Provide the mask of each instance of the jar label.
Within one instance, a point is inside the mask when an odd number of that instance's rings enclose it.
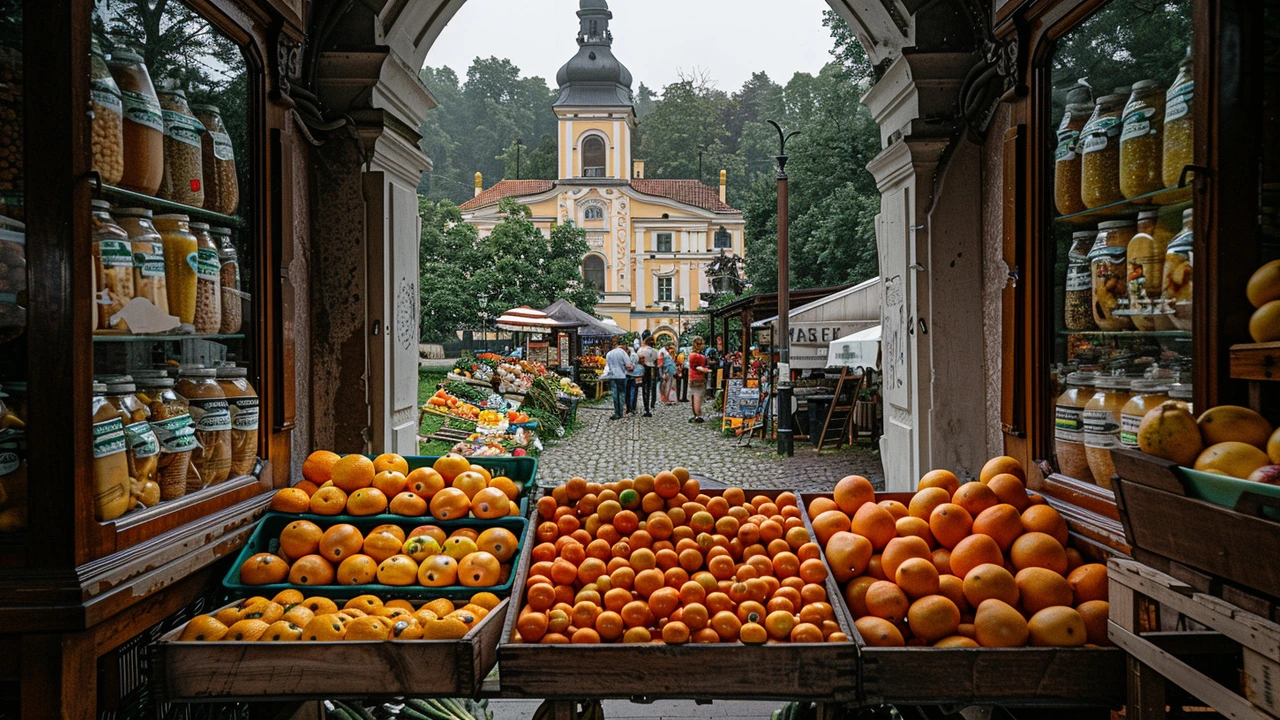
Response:
[[[1058,132],[1058,144],[1055,153],[1055,162],[1070,162],[1076,158],[1076,152],[1077,145],[1080,135],[1079,131],[1071,130]]]
[[[1115,412],[1107,410],[1083,410],[1084,445],[1091,447],[1108,449],[1119,447],[1118,436],[1120,427]]]
[[[1055,405],[1055,439],[1071,443],[1083,443],[1083,417],[1081,408],[1067,405]]]
[[[93,79],[91,83],[91,101],[118,115],[123,114],[123,104],[120,93],[114,86],[109,84],[103,79]]]
[[[1150,134],[1154,134],[1151,123],[1149,119],[1153,113],[1148,110],[1146,115],[1141,111],[1126,119],[1121,136],[1121,143]]]
[[[217,283],[220,278],[220,271],[221,265],[217,249],[199,248],[196,268],[196,273],[199,279]]]
[[[1068,266],[1065,285],[1068,292],[1075,291],[1086,291],[1092,289],[1092,281],[1089,266],[1085,265],[1078,266]]]
[[[234,153],[230,138],[227,133],[210,130],[209,134],[213,142],[213,151],[215,159],[226,161],[234,161]]]
[[[97,459],[124,452],[127,446],[123,424],[119,418],[115,418],[102,422],[93,424],[93,457]]]
[[[0,451],[0,477],[8,475],[18,470],[21,464],[21,458],[16,452]]]
[[[190,252],[186,258],[186,262],[193,272],[199,274],[199,259],[198,252]]]
[[[124,428],[129,447],[135,458],[151,457],[159,454],[160,450],[159,441],[149,422],[141,421],[129,425]]]
[[[213,398],[209,399],[190,399],[190,412],[197,432],[212,432],[227,431],[231,429],[231,416],[228,401],[224,398]]]
[[[1194,80],[1172,86],[1167,92],[1166,97],[1167,102],[1165,116],[1165,123],[1179,119],[1189,114],[1194,94]]]
[[[149,250],[141,250],[133,252],[133,266],[139,272],[140,276],[146,278],[165,277],[165,268],[162,244],[152,242]],[[142,249],[149,243],[134,243]]]
[[[232,429],[238,431],[257,431],[259,426],[259,399],[255,397],[230,398],[232,421]]]
[[[201,148],[200,136],[203,126],[193,117],[171,110],[163,110],[164,131],[165,135],[173,139],[198,148]]]
[[[1125,447],[1138,448],[1138,431],[1143,417],[1138,415],[1122,414],[1119,438],[1120,444]]]
[[[178,453],[192,451],[197,447],[195,436],[195,427],[190,414],[185,414],[167,419],[150,423],[162,449],[166,453]]]
[[[1082,155],[1099,151],[1107,147],[1109,138],[1115,137],[1121,132],[1120,117],[1102,117],[1084,128],[1083,133],[1084,139],[1080,146]]]
[[[133,255],[131,246],[127,241],[113,240],[102,240],[97,243],[102,264],[104,268],[133,267]]]
[[[155,96],[131,91],[122,91],[122,99],[124,115],[128,120],[164,133],[164,121],[160,104]]]

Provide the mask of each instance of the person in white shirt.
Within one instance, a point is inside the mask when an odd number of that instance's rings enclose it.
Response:
[[[633,367],[632,362],[628,353],[620,339],[614,338],[613,347],[605,357],[605,371],[601,378],[610,380],[612,384],[614,412],[610,419],[615,420],[622,418],[628,383],[628,373]]]
[[[643,399],[644,417],[652,417],[651,411],[656,405],[656,395],[657,375],[660,367],[659,352],[656,348],[656,339],[651,335],[645,339],[644,344],[638,353],[640,363],[643,367],[643,374],[641,392]]]
[[[630,357],[631,365],[628,371],[628,377],[626,403],[627,414],[635,415],[636,410],[636,402],[640,389],[644,374],[644,369],[641,364],[637,353],[627,348],[623,348],[627,350]]]

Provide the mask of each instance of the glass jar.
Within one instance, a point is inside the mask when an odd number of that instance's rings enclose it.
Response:
[[[200,334],[218,334],[221,324],[222,296],[220,282],[221,267],[219,249],[209,232],[209,226],[204,223],[190,223],[190,229],[197,239],[197,295],[194,319],[195,333]]]
[[[1129,389],[1132,379],[1122,376],[1105,376],[1098,378],[1095,393],[1085,406],[1082,415],[1086,457],[1092,475],[1096,484],[1110,489],[1114,471],[1111,450],[1119,447],[1120,413],[1130,398]]]
[[[124,119],[122,132],[124,153],[123,172],[118,185],[124,189],[154,196],[159,188],[164,172],[164,125],[162,111],[153,83],[141,56],[130,48],[116,47],[108,61],[108,66],[121,92]]]
[[[0,499],[0,533],[21,531],[27,527],[27,451],[25,437],[25,427],[27,386],[25,382],[5,383],[0,394]]]
[[[158,478],[161,500],[172,500],[186,495],[188,473],[192,453],[196,446],[195,429],[187,401],[175,392],[175,380],[162,370],[140,370],[134,372],[138,400],[149,409],[149,421],[159,444]]]
[[[165,275],[166,273],[162,237],[152,223],[152,210],[143,208],[117,208],[112,211],[113,217],[129,236],[132,253],[134,286],[135,296],[147,299],[163,312],[168,314],[169,308]]]
[[[1131,325],[1130,320],[1117,312],[1128,308],[1126,268],[1127,248],[1136,231],[1134,222],[1121,220],[1100,223],[1098,235],[1088,257],[1091,272],[1093,297],[1092,312],[1096,326],[1102,331],[1115,331],[1129,329]]]
[[[168,86],[158,91],[164,124],[164,171],[158,191],[158,197],[195,207],[203,207],[204,201],[201,134],[204,129],[189,109],[184,90]]]
[[[109,211],[110,205],[106,200],[93,200],[91,221],[94,267],[92,292],[94,297],[97,330],[127,330],[127,324],[122,320],[113,322],[113,318],[134,298],[133,257],[128,233],[113,220]]]
[[[230,468],[232,447],[230,410],[226,396],[217,380],[217,369],[196,365],[182,366],[175,389],[177,393],[186,399],[195,428],[196,447],[193,451],[191,460],[194,477],[189,471],[187,487],[189,492],[220,483],[227,479]]]
[[[1165,99],[1164,89],[1156,80],[1149,79],[1136,82],[1123,112],[1122,129],[1120,141],[1120,190],[1127,199],[1164,189],[1161,167],[1163,149],[1163,123]]]
[[[164,255],[169,313],[179,318],[180,323],[190,324],[194,322],[197,300],[198,241],[190,231],[188,216],[179,214],[155,215],[154,225],[161,235]]]
[[[1084,441],[1083,410],[1095,393],[1096,372],[1078,371],[1069,374],[1066,379],[1066,388],[1057,399],[1055,409],[1055,453],[1059,469],[1064,475],[1087,482],[1094,482],[1088,461]]]
[[[1081,181],[1082,163],[1078,145],[1081,131],[1090,117],[1093,106],[1087,103],[1071,103],[1066,106],[1065,112],[1057,131],[1058,143],[1055,152],[1055,204],[1059,214],[1066,215],[1084,211],[1086,208],[1081,197]]]
[[[91,131],[92,169],[97,172],[102,182],[109,185],[118,185],[124,172],[123,107],[120,90],[110,72],[97,38],[93,36],[91,43],[90,97],[93,114]]]
[[[243,318],[243,303],[247,295],[240,291],[240,275],[237,251],[231,241],[231,232],[229,228],[221,227],[210,227],[210,234],[218,244],[221,265],[220,274],[222,305],[221,323],[219,332],[223,334],[233,334],[241,332]]]
[[[23,223],[0,216],[0,343],[14,339],[24,331],[27,321],[27,269],[25,255],[26,233]],[[94,315],[94,328],[97,323]]]
[[[233,478],[251,474],[257,459],[258,448],[259,400],[256,392],[248,380],[246,367],[224,366],[218,369],[218,382],[227,398],[231,416],[232,438],[232,456],[229,476]]]
[[[204,209],[228,215],[235,213],[239,202],[238,179],[233,148],[219,109],[212,105],[192,105],[191,108],[203,128],[201,135],[202,157],[205,185]]]
[[[1183,230],[1171,240],[1167,248],[1164,261],[1162,298],[1168,310],[1173,313],[1165,316],[1176,330],[1191,331],[1193,324],[1192,312],[1193,306],[1193,249],[1192,209],[1188,208],[1183,214]]]
[[[1189,412],[1194,414],[1193,391],[1193,385],[1190,383],[1175,383],[1170,386],[1168,395],[1170,399],[1185,404]]]
[[[157,480],[160,449],[158,440],[149,422],[150,410],[136,395],[136,387],[131,376],[123,375],[100,379],[106,385],[106,399],[118,413],[124,426],[124,431],[127,444],[126,457],[131,483],[131,506],[152,507],[160,501],[160,490]]]
[[[24,130],[24,62],[20,38],[21,28],[19,23],[15,29],[18,33],[16,47],[0,47],[0,87],[7,91],[0,93],[0,149],[7,152],[6,162],[0,164],[0,202],[7,216],[22,221],[23,190]]]
[[[1159,238],[1159,210],[1150,210],[1139,213],[1136,231],[1127,248],[1127,289],[1131,314],[1129,318],[1138,331],[1152,331],[1158,329],[1161,293],[1166,246]]]
[[[1112,94],[1099,98],[1092,115],[1081,132],[1080,143],[1082,162],[1081,198],[1086,208],[1093,208],[1124,200],[1119,183],[1119,138],[1122,130],[1121,121],[1126,95]]]
[[[1097,231],[1079,231],[1072,234],[1072,245],[1068,252],[1068,261],[1065,282],[1065,310],[1064,314],[1065,326],[1068,330],[1082,332],[1097,329],[1092,310],[1093,300],[1092,276],[1088,257],[1097,235]]]
[[[1164,118],[1162,176],[1164,187],[1174,187],[1178,185],[1184,167],[1194,163],[1194,129],[1193,109],[1194,87],[1194,63],[1189,50],[1187,56],[1180,62],[1175,79],[1167,91]]]
[[[1135,379],[1132,383],[1130,389],[1132,396],[1121,410],[1119,442],[1122,447],[1138,448],[1138,431],[1141,423],[1147,412],[1170,399],[1168,394],[1170,387],[1168,380],[1160,379]]]
[[[115,520],[130,509],[130,479],[126,454],[127,444],[120,415],[105,397],[106,384],[94,382],[93,387],[92,414],[94,506],[96,519],[100,521]]]

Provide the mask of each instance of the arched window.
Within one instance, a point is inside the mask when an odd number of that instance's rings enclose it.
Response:
[[[595,206],[585,208],[584,217],[585,220],[604,220],[604,212],[602,208]]]
[[[583,262],[582,269],[584,280],[587,284],[596,288],[597,292],[601,293],[605,293],[605,267],[603,259],[595,255],[588,255]]]
[[[606,149],[604,140],[598,136],[593,135],[584,139],[582,143],[583,165],[583,177],[605,177],[606,165]]]
[[[714,245],[715,249],[732,249],[732,234],[723,226],[714,234]]]

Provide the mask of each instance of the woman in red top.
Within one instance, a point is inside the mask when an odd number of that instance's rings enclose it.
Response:
[[[706,388],[706,378],[710,370],[707,366],[708,359],[704,353],[704,340],[700,337],[693,337],[692,346],[693,350],[689,358],[689,377],[688,392],[691,401],[693,416],[689,422],[701,423],[706,422],[701,413],[703,398]]]

